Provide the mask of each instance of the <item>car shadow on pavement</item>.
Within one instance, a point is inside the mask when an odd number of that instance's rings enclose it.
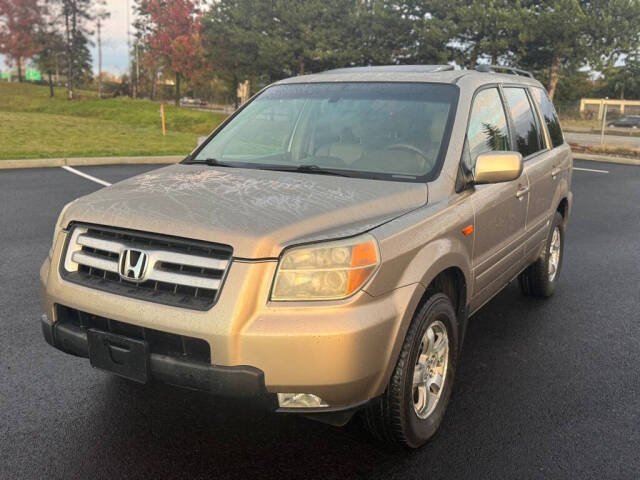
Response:
[[[83,457],[100,463],[98,470],[115,468],[113,474],[125,467],[129,476],[195,478],[216,476],[226,478],[268,477],[323,478],[376,477],[389,478],[416,467],[416,459],[430,463],[438,457],[438,464],[427,469],[432,473],[474,476],[469,467],[469,449],[488,461],[498,453],[495,449],[496,438],[505,443],[505,411],[522,412],[523,388],[498,378],[503,368],[515,359],[514,352],[533,341],[530,336],[535,330],[531,320],[544,303],[524,299],[514,287],[509,287],[471,320],[452,401],[439,434],[422,449],[414,452],[389,451],[370,437],[356,418],[344,428],[334,427],[295,416],[278,415],[261,410],[249,402],[216,398],[206,394],[157,383],[142,385],[133,383],[105,373],[96,393],[102,400],[86,420],[86,425]],[[92,437],[97,435],[102,438],[98,443]],[[86,473],[96,472],[89,467]]]

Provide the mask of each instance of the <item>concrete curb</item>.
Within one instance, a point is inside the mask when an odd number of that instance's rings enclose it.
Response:
[[[608,135],[616,136],[633,137],[640,137],[640,131],[632,129],[621,129],[607,128],[605,131],[605,137]],[[578,128],[563,128],[564,133],[590,134],[601,135],[601,129],[585,128],[582,129]]]
[[[580,153],[573,153],[574,160],[580,160],[593,161],[605,163],[612,163],[616,164],[629,165],[640,166],[640,159],[613,156],[599,155]]]
[[[87,157],[36,159],[4,160],[0,160],[0,170],[5,169],[38,168],[69,166],[115,165],[122,164],[165,164],[176,163],[183,159],[185,155],[172,155],[168,156],[112,157]]]

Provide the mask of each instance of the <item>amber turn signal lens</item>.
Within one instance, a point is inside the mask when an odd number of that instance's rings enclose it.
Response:
[[[373,242],[369,242],[356,245],[352,248],[351,259],[351,269],[349,273],[346,295],[350,295],[363,285],[377,266],[378,262],[378,256],[376,247]]]

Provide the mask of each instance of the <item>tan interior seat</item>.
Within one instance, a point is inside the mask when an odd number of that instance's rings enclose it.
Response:
[[[366,159],[366,166],[372,171],[387,172],[394,171],[400,174],[413,175],[417,176],[426,173],[426,161],[422,156],[412,151],[399,148],[391,149],[376,149],[369,152],[365,155]]]
[[[363,146],[359,144],[349,143],[345,144],[339,143],[334,143],[321,146],[316,152],[316,156],[326,156],[339,158],[349,165],[361,158],[364,150]]]

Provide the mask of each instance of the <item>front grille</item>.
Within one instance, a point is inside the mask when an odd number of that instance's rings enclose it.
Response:
[[[117,294],[152,302],[193,309],[204,310],[211,308],[218,299],[232,256],[232,248],[229,246],[114,228],[89,225],[75,224],[69,233],[64,260],[61,264],[61,272],[64,278],[75,283]],[[123,279],[122,260],[123,252],[129,249],[145,252],[147,260],[143,278],[137,280]]]
[[[63,325],[72,325],[83,330],[94,329],[117,334],[139,340],[145,340],[149,345],[149,352],[153,353],[186,359],[211,364],[210,346],[206,340],[163,332],[157,330],[141,327],[94,315],[61,305],[56,305],[56,321]]]

